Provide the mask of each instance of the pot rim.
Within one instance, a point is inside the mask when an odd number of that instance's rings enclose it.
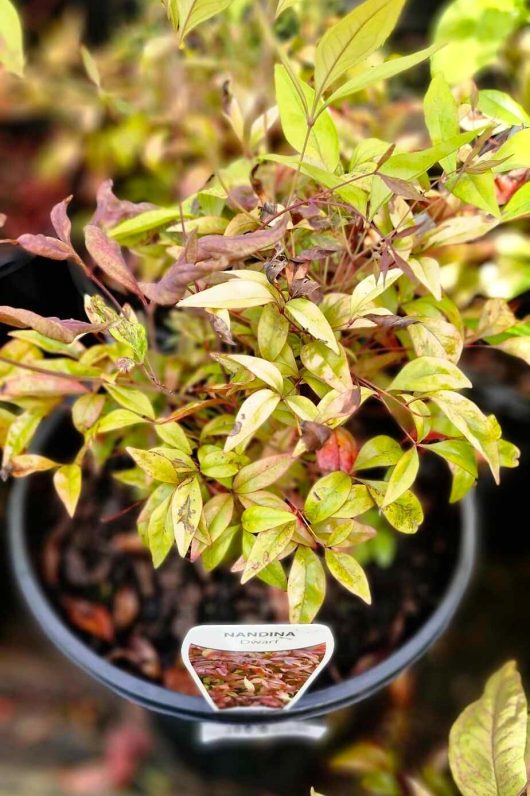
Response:
[[[469,495],[461,502],[460,541],[455,569],[437,608],[412,637],[380,663],[364,672],[342,682],[306,693],[291,709],[284,711],[227,713],[213,711],[202,697],[186,695],[147,681],[120,669],[94,652],[70,630],[48,598],[41,584],[32,562],[26,536],[26,520],[27,502],[31,479],[16,481],[11,489],[8,502],[7,522],[12,564],[18,586],[32,614],[51,641],[74,663],[97,680],[122,697],[153,711],[182,719],[211,721],[230,724],[269,723],[292,719],[315,718],[364,700],[389,683],[402,671],[419,659],[444,631],[457,610],[471,579],[477,552],[477,515],[475,499]],[[46,436],[54,431],[48,427],[44,430]]]

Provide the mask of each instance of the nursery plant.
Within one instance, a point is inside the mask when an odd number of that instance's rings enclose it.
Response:
[[[50,212],[55,235],[24,234],[15,243],[50,260],[69,260],[94,286],[85,299],[85,319],[43,318],[23,307],[0,306],[0,321],[15,329],[0,353],[0,436],[3,478],[48,471],[69,515],[73,517],[85,483],[95,476],[129,487],[131,512],[139,505],[138,532],[158,568],[173,549],[192,566],[232,568],[245,583],[256,577],[287,593],[291,622],[311,622],[322,608],[329,577],[369,604],[371,587],[361,564],[367,543],[394,532],[414,535],[423,522],[423,507],[413,490],[425,456],[446,461],[452,475],[451,502],[460,501],[474,486],[482,463],[498,482],[501,468],[516,466],[518,450],[504,439],[496,417],[485,415],[465,392],[473,386],[458,364],[466,346],[489,345],[529,361],[529,328],[505,300],[482,301],[463,314],[442,288],[439,261],[446,247],[468,245],[505,223],[530,213],[530,194],[525,180],[507,201],[498,188],[503,176],[529,167],[527,115],[516,118],[471,85],[455,90],[436,72],[423,101],[430,146],[412,152],[383,139],[343,136],[349,98],[438,54],[438,46],[386,61],[375,55],[394,28],[406,0],[368,0],[330,26],[300,57],[276,40],[273,23],[292,3],[268,4],[263,27],[264,45],[274,58],[275,105],[246,120],[229,96],[225,108],[242,150],[195,193],[172,207],[148,207],[117,199],[107,181],[100,190],[96,212],[84,231],[84,249],[72,245],[67,198]],[[60,407],[66,407],[81,440],[73,460],[61,463],[30,450],[39,425]],[[167,8],[181,44],[224,3],[171,1]],[[381,430],[389,418],[391,431],[369,435],[352,424],[369,405],[381,411]],[[283,136],[273,152],[267,134],[279,116]]]

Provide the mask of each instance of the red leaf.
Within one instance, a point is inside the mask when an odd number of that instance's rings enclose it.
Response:
[[[352,472],[357,455],[358,449],[354,438],[345,428],[339,428],[334,430],[329,438],[316,454],[316,458],[319,468],[322,473],[328,473],[338,471],[342,471],[348,474]]]

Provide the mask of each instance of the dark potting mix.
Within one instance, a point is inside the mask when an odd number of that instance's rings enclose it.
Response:
[[[52,494],[45,475],[35,476],[31,504],[28,509],[28,532],[39,572],[49,597],[67,624],[93,651],[124,670],[183,694],[198,694],[198,689],[182,662],[181,643],[190,628],[202,624],[288,622],[287,595],[255,578],[242,587],[237,574],[229,572],[229,564],[209,572],[172,552],[157,571],[135,529],[136,508],[131,493],[106,475],[87,481],[75,520],[68,519]],[[327,585],[327,596],[317,621],[330,627],[335,639],[334,656],[310,689],[339,682],[374,666],[407,641],[431,615],[447,589],[458,553],[460,512],[446,502],[446,485],[437,468],[420,482],[419,495],[427,517],[420,531],[412,536],[395,533],[397,544],[392,562],[386,567],[372,562],[366,566],[374,602],[370,607],[331,580]],[[283,681],[266,696],[283,701],[290,692]],[[249,704],[257,692],[243,682]],[[209,663],[207,654],[200,664],[206,677]],[[222,663],[232,671],[228,658]]]

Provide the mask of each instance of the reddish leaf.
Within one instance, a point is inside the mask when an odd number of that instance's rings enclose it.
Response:
[[[88,225],[85,229],[85,241],[87,249],[94,260],[104,273],[125,289],[138,295],[143,295],[135,278],[129,269],[122,255],[120,246],[106,235],[104,231],[93,225]]]
[[[68,395],[75,395],[87,393],[88,391],[86,387],[76,380],[65,377],[38,373],[26,373],[23,375],[13,377],[6,381],[0,394],[11,397],[33,396],[38,395],[38,396],[61,397]]]
[[[28,234],[24,234],[17,239],[18,244],[27,251],[37,256],[41,256],[48,259],[63,261],[71,258],[75,260],[76,256],[71,246],[58,239],[41,234],[36,235]]]
[[[67,213],[68,207],[73,197],[69,196],[64,200],[53,207],[50,216],[52,224],[59,239],[64,243],[71,247],[71,232],[72,226]]]
[[[114,629],[111,617],[107,608],[103,605],[89,602],[85,600],[68,597],[63,597],[62,602],[65,611],[69,621],[80,630],[107,642],[110,643],[114,640]]]
[[[328,473],[340,470],[348,474],[352,472],[357,455],[358,449],[354,438],[345,428],[338,428],[333,431],[328,439],[316,454],[316,458],[319,468],[322,473]]]
[[[16,328],[30,328],[49,338],[68,344],[73,342],[79,335],[102,330],[106,327],[102,324],[92,324],[72,319],[64,320],[54,317],[43,317],[31,311],[7,306],[0,306],[0,322]]]
[[[97,194],[97,208],[95,213],[91,220],[91,224],[95,226],[112,226],[116,225],[121,221],[135,216],[156,208],[154,204],[148,203],[135,203],[125,200],[120,200],[113,192],[113,180],[107,180],[100,185]]]

